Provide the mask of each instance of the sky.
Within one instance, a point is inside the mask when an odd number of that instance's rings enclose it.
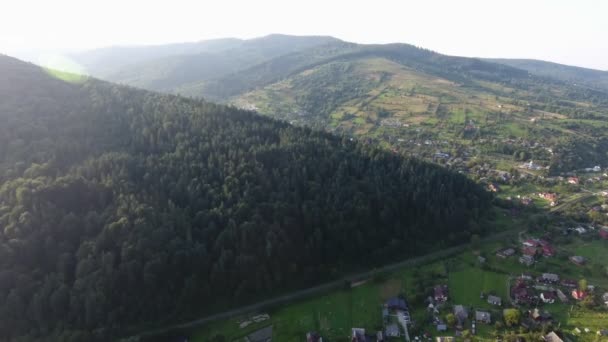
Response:
[[[84,50],[114,45],[132,45],[195,41],[225,37],[252,38],[274,33],[301,35],[330,35],[348,41],[363,43],[381,43],[400,42],[412,44],[446,54],[475,57],[531,58],[604,70],[608,69],[608,0],[397,0],[311,0],[301,1],[279,0],[173,0],[169,1],[137,0],[0,0],[0,53],[19,55],[34,51],[60,52]]]

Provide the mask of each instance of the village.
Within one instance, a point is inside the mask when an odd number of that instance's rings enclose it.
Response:
[[[385,274],[381,281],[366,279],[350,284],[351,288],[304,303],[299,307],[297,303],[270,315],[255,315],[247,320],[252,327],[260,327],[241,338],[225,339],[227,341],[267,342],[272,340],[317,342],[340,341],[363,342],[396,341],[420,342],[485,341],[608,341],[608,227],[581,225],[563,229],[554,228],[541,233],[521,232],[506,241],[482,245],[451,257],[393,274]],[[306,320],[308,310],[316,312]],[[342,302],[345,307],[335,305]]]

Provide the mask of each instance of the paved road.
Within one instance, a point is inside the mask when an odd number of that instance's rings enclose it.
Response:
[[[165,333],[193,328],[200,326],[213,321],[224,319],[257,311],[280,304],[287,303],[315,295],[325,293],[331,290],[341,288],[346,280],[353,282],[373,277],[377,272],[387,272],[394,271],[409,266],[427,263],[431,261],[444,258],[451,255],[459,253],[469,247],[469,243],[458,246],[447,248],[440,251],[422,256],[409,259],[382,267],[344,277],[344,278],[314,287],[297,291],[281,296],[250,305],[219,313],[191,321],[148,331],[142,332],[135,336],[130,337],[129,339],[134,339],[138,337],[151,337]],[[514,231],[505,231],[488,237],[481,240],[483,242],[488,242],[500,240],[515,233]]]

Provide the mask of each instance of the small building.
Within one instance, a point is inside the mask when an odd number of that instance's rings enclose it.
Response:
[[[480,264],[484,264],[486,262],[486,258],[482,256],[478,256],[478,261]]]
[[[489,304],[501,306],[502,304],[502,300],[500,297],[492,295],[488,295],[487,301]]]
[[[406,301],[402,298],[395,297],[390,299],[385,303],[385,307],[389,309],[390,310],[404,311],[408,311],[408,307]]]
[[[558,297],[562,303],[568,303],[569,301],[567,296],[559,289],[557,289],[556,292]]]
[[[516,251],[515,250],[514,248],[507,248],[497,251],[496,256],[504,259],[514,255]]]
[[[382,331],[378,331],[376,335],[376,342],[383,342],[384,340],[384,335]]]
[[[580,256],[572,256],[569,258],[571,262],[579,266],[581,266],[585,264],[586,260],[584,257]]]
[[[454,337],[449,336],[447,337],[436,337],[436,342],[454,342]]]
[[[553,304],[555,301],[556,297],[557,297],[555,293],[550,291],[543,291],[542,293],[541,291],[540,297],[543,302],[549,304]]]
[[[568,177],[567,181],[569,184],[578,185],[580,181],[581,180],[577,177]]]
[[[443,332],[447,331],[447,325],[445,324],[438,324],[436,327],[437,331],[439,332]]]
[[[500,189],[498,185],[493,183],[490,183],[488,186],[488,190],[492,192],[496,192],[495,193],[499,191]]]
[[[528,256],[535,257],[538,255],[539,251],[540,250],[536,247],[524,246],[522,249],[522,254]]]
[[[456,317],[456,318],[461,325],[467,320],[468,316],[468,310],[462,305],[456,305],[454,308],[454,314]]]
[[[354,342],[368,342],[366,337],[365,334],[365,329],[361,328],[352,328],[352,332],[351,341]]]
[[[608,308],[608,292],[604,293],[602,296],[602,300],[606,307],[607,306]]]
[[[565,287],[574,288],[578,287],[578,283],[576,280],[568,279],[564,279],[562,280],[561,280],[560,284]]]
[[[545,257],[551,257],[555,255],[555,250],[551,245],[547,244],[542,246],[542,255]]]
[[[577,300],[583,300],[587,295],[587,293],[578,289],[574,289],[571,294],[574,299]]]
[[[545,336],[544,339],[545,342],[563,342],[563,341],[555,332],[551,332]]]
[[[389,324],[391,325],[387,325],[385,329],[385,336],[388,337],[398,337],[400,336],[400,332],[399,328],[397,324]]]
[[[559,277],[557,274],[547,273],[543,273],[540,278],[540,281],[547,283],[555,283],[559,282]]]
[[[448,286],[446,285],[438,285],[434,287],[434,300],[437,302],[444,302],[448,300]]]
[[[491,316],[489,312],[485,311],[479,311],[479,310],[475,312],[475,318],[477,322],[485,323],[486,324],[490,324],[491,322]]]
[[[534,264],[535,262],[535,261],[534,257],[528,255],[524,255],[519,258],[519,262],[524,265],[526,266],[530,266]]]
[[[604,228],[600,228],[599,230],[599,234],[600,238],[605,239],[603,240],[608,240],[608,229]]]

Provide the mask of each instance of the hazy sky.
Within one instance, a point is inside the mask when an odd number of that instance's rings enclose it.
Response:
[[[382,0],[360,1],[309,0],[303,1],[275,0],[184,0],[159,1],[147,0],[0,0],[0,52],[14,54],[18,51],[43,49],[78,50],[114,45],[146,44],[191,41],[223,37],[249,38],[274,33],[305,35],[331,35],[345,40],[364,43],[406,42],[450,55],[542,59],[568,64],[608,70],[608,0],[507,0],[503,1],[483,0]]]

